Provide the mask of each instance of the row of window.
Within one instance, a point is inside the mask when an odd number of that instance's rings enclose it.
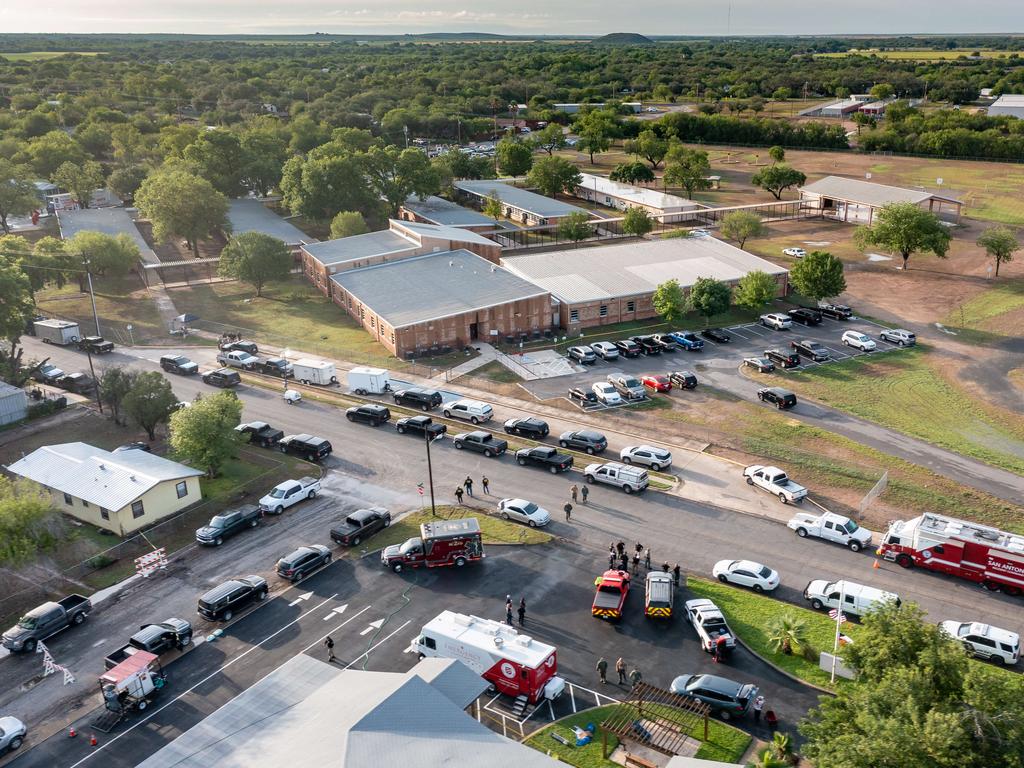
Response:
[[[134,502],[131,507],[133,518],[137,519],[145,514],[143,501],[141,499]],[[175,489],[178,500],[188,495],[187,481],[181,481],[176,484]],[[70,507],[74,506],[74,498],[67,493],[63,494],[65,504]],[[104,508],[100,508],[100,517],[105,520],[110,520],[110,514],[108,510]],[[83,508],[89,508],[90,504],[86,500],[80,499]]]
[[[626,302],[625,313],[632,313],[636,311],[636,305],[635,301],[631,300]],[[579,310],[574,309],[570,311],[570,322],[579,322]],[[599,317],[607,317],[609,313],[608,309],[608,305],[599,305]]]

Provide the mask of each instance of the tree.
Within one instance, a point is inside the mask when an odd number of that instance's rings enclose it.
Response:
[[[3,352],[3,370],[0,370],[0,379],[21,386],[20,374],[22,351],[19,346],[21,337],[28,323],[35,314],[35,307],[31,283],[28,276],[17,264],[0,260],[0,335],[7,345]]]
[[[807,643],[807,630],[806,621],[792,613],[780,613],[773,617],[766,626],[768,644],[775,652],[787,655],[802,652]]]
[[[499,170],[503,175],[512,176],[518,176],[526,174],[533,165],[533,151],[529,145],[511,138],[503,138],[497,143],[495,152]]]
[[[873,116],[860,112],[853,113],[852,119],[857,127],[857,131],[858,137],[861,133],[863,127],[874,127],[878,124],[876,120]]]
[[[125,232],[115,236],[100,232],[87,230],[78,232],[64,243],[64,250],[70,260],[95,275],[123,276],[129,273],[140,260],[140,252],[136,243]]]
[[[54,546],[57,540],[54,534],[56,527],[53,523],[54,513],[49,495],[42,487],[28,480],[12,480],[0,475],[0,565],[7,567],[20,565],[32,559],[40,551]]]
[[[230,198],[239,196],[244,190],[242,179],[245,169],[246,160],[239,137],[233,133],[222,129],[202,132],[197,139],[184,150],[183,158],[194,165],[199,175],[211,183],[215,189]]]
[[[757,214],[747,211],[733,211],[722,217],[721,232],[726,238],[736,240],[740,248],[743,249],[746,241],[751,237],[757,237],[763,235],[765,231],[765,227],[761,219]]]
[[[137,168],[144,145],[144,139],[137,127],[128,123],[115,125],[111,129],[111,138],[115,157],[123,169],[132,170]]]
[[[775,298],[778,288],[775,278],[761,270],[755,270],[743,276],[738,282],[733,292],[733,301],[737,305],[754,311],[758,311]]]
[[[880,83],[875,85],[870,89],[869,93],[872,98],[877,101],[882,101],[890,98],[894,95],[895,91],[894,87],[888,83]]]
[[[123,424],[121,417],[122,406],[135,381],[139,374],[120,366],[116,366],[105,369],[99,379],[99,392],[101,400],[109,406],[116,424]]]
[[[670,146],[668,140],[661,138],[651,130],[645,130],[640,133],[635,140],[626,141],[624,149],[628,152],[644,158],[650,163],[652,170],[657,170],[667,154]]]
[[[136,374],[129,390],[124,397],[123,406],[126,415],[147,432],[148,439],[155,440],[155,431],[158,425],[169,421],[178,400],[171,387],[170,383],[164,375],[156,371],[147,371]]]
[[[441,153],[432,161],[432,165],[436,168],[443,179],[442,186],[450,186],[450,179],[473,179],[494,178],[493,163],[486,157],[472,157],[467,153],[462,152],[457,149],[451,149]]]
[[[76,164],[84,163],[88,159],[84,150],[73,138],[63,131],[55,130],[47,133],[31,141],[28,146],[27,153],[31,159],[32,167],[39,176],[50,178],[60,165],[65,162]]]
[[[855,233],[855,242],[862,250],[873,246],[899,253],[902,258],[902,269],[906,270],[909,258],[914,252],[930,252],[940,258],[945,258],[952,238],[937,216],[910,202],[898,202],[885,205],[875,215],[873,227],[860,227]]]
[[[387,203],[390,215],[396,215],[401,204],[414,194],[422,199],[440,191],[440,176],[424,152],[413,148],[401,150],[393,146],[383,148],[374,146],[359,158],[372,190]]]
[[[772,98],[777,101],[786,101],[792,97],[792,91],[786,87],[777,87],[772,94]]]
[[[625,214],[622,225],[622,231],[627,234],[641,237],[652,231],[654,227],[654,222],[646,210],[638,207],[630,207]]]
[[[612,139],[617,131],[617,126],[615,114],[605,110],[592,110],[581,115],[576,121],[574,127],[579,138],[578,149],[589,153],[591,166],[594,164],[594,154],[604,152],[610,148]]]
[[[188,408],[181,408],[171,415],[169,425],[171,447],[178,456],[205,470],[209,477],[215,477],[225,462],[233,456],[237,443],[237,434],[234,429],[241,420],[242,403],[233,392],[223,392],[201,398]]]
[[[379,198],[369,186],[360,158],[350,154],[319,154],[308,158],[292,157],[284,164],[280,186],[284,203],[293,213],[318,221],[329,221],[342,210],[359,211],[366,216],[379,215],[381,204]]]
[[[245,132],[241,137],[242,160],[241,183],[261,197],[267,197],[272,190],[280,184],[283,166],[287,158],[287,146],[285,140],[276,132],[264,129],[255,129]]]
[[[291,253],[283,241],[260,232],[245,232],[231,238],[221,254],[218,271],[221,276],[234,278],[251,284],[256,290],[256,297],[262,296],[262,289],[267,282],[287,279],[292,263]]]
[[[998,277],[1000,265],[1012,261],[1014,252],[1020,249],[1020,244],[1011,230],[1004,226],[997,226],[986,230],[977,240],[977,245],[985,249],[988,255],[995,260],[995,276]]]
[[[331,220],[331,238],[336,239],[343,238],[366,233],[370,231],[362,214],[357,211],[341,211]]]
[[[785,149],[781,146],[776,145],[769,148],[768,153],[769,157],[773,160],[773,164],[783,163],[785,159]]]
[[[139,188],[134,199],[141,213],[152,222],[154,235],[157,240],[165,241],[174,237],[181,237],[186,240],[195,258],[199,258],[198,241],[209,237],[218,231],[229,231],[227,198],[215,189],[211,183],[181,168],[169,168],[150,175]]]
[[[531,142],[533,146],[546,152],[550,157],[554,151],[565,148],[566,144],[566,140],[562,126],[556,123],[550,123],[539,131],[534,133],[531,138]]]
[[[537,160],[528,174],[527,183],[536,188],[543,194],[554,198],[558,193],[571,190],[578,186],[582,183],[582,176],[574,164],[563,158],[551,156]]]
[[[496,192],[492,192],[485,200],[482,207],[482,212],[490,218],[494,219],[497,224],[502,215],[503,209],[502,202]]]
[[[677,279],[671,279],[658,285],[652,296],[652,304],[656,312],[663,317],[667,324],[674,324],[683,317],[687,308],[687,299]]]
[[[654,173],[648,166],[641,162],[630,162],[616,165],[609,175],[610,180],[628,184],[640,184],[653,182],[656,178]]]
[[[844,276],[844,266],[841,260],[829,252],[815,250],[796,262],[790,270],[789,282],[798,293],[810,299],[816,300],[838,296],[846,290],[846,282]]]
[[[109,152],[112,142],[111,132],[106,126],[96,123],[90,123],[76,130],[74,138],[79,145],[90,155],[94,158],[101,158]]]
[[[62,163],[56,170],[51,178],[53,182],[70,193],[83,209],[88,208],[93,191],[104,186],[104,179],[102,167],[97,161],[89,160],[80,165],[69,162]]]
[[[666,187],[671,186],[681,187],[686,190],[687,197],[692,198],[694,191],[711,189],[712,183],[708,177],[712,173],[707,153],[703,151],[690,149],[677,144],[669,153],[665,172],[663,176],[663,181]]]
[[[147,175],[147,170],[138,166],[131,168],[118,168],[111,173],[107,180],[107,187],[122,199],[131,199]]]
[[[701,277],[696,280],[691,288],[689,296],[690,307],[704,318],[706,326],[710,324],[711,318],[725,312],[729,309],[731,298],[731,288],[725,283],[717,279]]]
[[[806,175],[788,165],[779,163],[761,169],[751,177],[751,183],[771,193],[779,201],[783,192],[790,187],[802,185],[806,182]]]
[[[17,165],[5,158],[0,157],[0,179],[7,183],[0,183],[0,227],[5,235],[11,232],[8,220],[9,216],[21,216],[26,215],[40,206],[33,183],[33,176],[30,168],[23,165]]]
[[[586,212],[579,211],[571,213],[563,218],[559,223],[557,229],[558,236],[576,243],[593,235],[594,231],[589,222],[590,217]]]
[[[32,248],[31,264],[41,268],[27,270],[34,289],[39,290],[49,283],[61,289],[69,280],[77,280],[82,268],[80,257],[66,252],[65,241],[55,237],[47,236],[36,241]]]

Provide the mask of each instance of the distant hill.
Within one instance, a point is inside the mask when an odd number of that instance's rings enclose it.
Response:
[[[643,35],[636,33],[610,33],[593,40],[592,43],[597,44],[624,45],[653,45],[654,41]]]

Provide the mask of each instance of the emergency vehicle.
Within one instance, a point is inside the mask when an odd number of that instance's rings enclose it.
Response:
[[[411,647],[422,657],[452,658],[461,661],[492,684],[498,692],[514,697],[525,697],[530,705],[545,699],[555,699],[564,691],[565,681],[557,675],[556,647],[538,641],[501,622],[460,614],[446,610],[424,626]]]
[[[484,559],[481,529],[475,517],[456,520],[443,520],[421,524],[421,536],[412,538],[400,545],[391,545],[384,548],[380,555],[382,565],[399,573],[405,568],[450,566],[461,567],[468,563]]]
[[[648,618],[671,618],[674,604],[674,583],[672,575],[666,572],[653,570],[647,573],[645,584],[645,602],[644,615]]]
[[[967,579],[981,584],[991,591],[1000,590],[1009,595],[1020,595],[1024,590],[1024,537],[989,527],[932,513],[927,513],[907,521],[895,521],[891,523],[876,554],[905,568],[918,566]]]
[[[592,606],[592,616],[599,618],[614,621],[622,619],[624,605],[630,588],[630,575],[627,571],[611,569],[595,579],[596,592]]]

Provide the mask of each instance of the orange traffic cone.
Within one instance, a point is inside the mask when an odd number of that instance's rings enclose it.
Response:
[[[77,736],[77,732],[74,727],[75,726],[71,726],[70,728],[69,726],[68,734],[69,738],[73,738]]]
[[[872,565],[873,569],[878,569],[880,568],[880,564],[878,560],[874,560]]]
[[[91,746],[95,746],[99,743],[98,742],[94,734],[90,736],[90,740],[89,742]]]

